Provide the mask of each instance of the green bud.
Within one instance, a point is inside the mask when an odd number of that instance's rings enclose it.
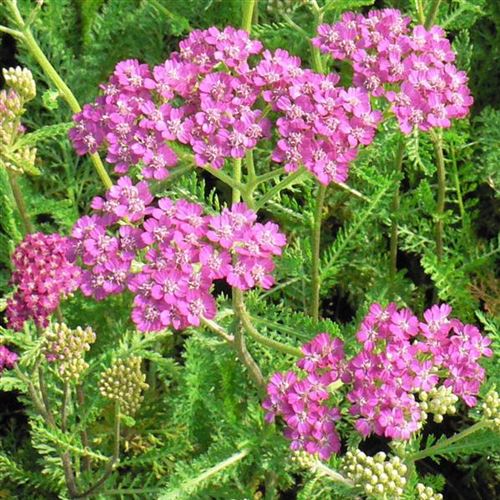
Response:
[[[443,499],[443,495],[439,493],[435,493],[433,489],[421,483],[418,483],[417,486],[418,500],[441,500]]]
[[[488,422],[489,427],[490,427],[496,432],[500,432],[500,398],[499,394],[496,390],[492,389],[488,393],[485,397],[482,403],[482,410],[484,419]]]
[[[373,457],[368,456],[360,450],[355,450],[346,452],[342,467],[345,472],[347,477],[353,481],[356,486],[363,488],[366,494],[370,498],[398,498],[402,495],[403,489],[406,483],[406,476],[407,468],[399,457],[394,456],[389,459],[385,453],[379,452]]]
[[[84,359],[84,353],[90,349],[90,345],[95,342],[96,336],[93,330],[89,327],[82,329],[80,326],[75,329],[70,329],[65,323],[54,323],[45,330],[43,336],[42,349],[48,361],[58,364],[57,372],[59,376],[63,381],[68,382],[72,381],[76,382],[86,370],[88,366]]]
[[[134,356],[126,359],[119,359],[114,362],[111,367],[101,374],[101,378],[99,384],[99,388],[102,395],[108,399],[115,401],[119,403],[121,412],[127,415],[131,415],[135,414],[143,400],[142,392],[149,387],[145,381],[146,377],[141,370],[142,358]]]

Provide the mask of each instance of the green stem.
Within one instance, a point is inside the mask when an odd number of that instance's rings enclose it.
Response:
[[[120,449],[120,422],[121,424],[120,415],[120,406],[117,401],[115,404],[115,410],[114,431],[113,433],[114,437],[113,456],[107,464],[103,475],[97,482],[84,492],[75,495],[75,498],[85,498],[93,496],[105,483],[115,469],[115,466],[119,459]]]
[[[316,198],[316,204],[314,216],[314,222],[312,234],[312,247],[311,284],[311,299],[310,314],[314,321],[318,323],[319,317],[320,295],[320,251],[321,237],[322,215],[327,187],[321,184],[318,187],[318,192]]]
[[[242,323],[242,324],[246,331],[254,340],[263,345],[283,353],[297,357],[301,357],[304,353],[299,349],[268,338],[258,332],[252,322],[252,319],[245,307],[244,303],[240,303],[238,311],[238,316]]]
[[[425,23],[425,16],[423,7],[422,2],[422,0],[415,0],[415,5],[418,17],[418,20],[421,25],[424,25]]]
[[[49,418],[43,403],[39,396],[31,379],[24,374],[20,369],[17,363],[14,366],[14,370],[16,374],[26,385],[31,399],[35,407],[38,412],[49,425],[52,425]]]
[[[411,461],[414,462],[430,456],[434,455],[438,453],[440,449],[446,448],[458,441],[463,439],[471,434],[480,430],[487,426],[489,423],[483,420],[474,424],[463,431],[449,438],[430,447],[415,453],[406,458]]]
[[[83,388],[81,385],[77,385],[76,390],[76,397],[80,411],[83,413],[85,406],[85,396]],[[81,430],[81,436],[82,444],[85,449],[90,449],[89,440],[88,434],[86,429]],[[85,472],[90,472],[91,468],[91,458],[85,454],[82,459],[83,461],[83,468]]]
[[[63,400],[61,408],[61,429],[64,434],[67,430],[67,419],[68,409],[70,397],[70,387],[68,382],[64,382],[63,395]]]
[[[392,201],[391,212],[391,217],[392,221],[391,224],[390,247],[390,280],[393,281],[397,272],[397,261],[398,239],[398,232],[397,215],[400,205],[400,181],[398,181],[397,188]],[[396,154],[395,160],[394,169],[398,176],[401,174],[404,154],[404,141],[401,137]]]
[[[227,185],[234,190],[241,191],[244,187],[240,181],[236,181],[228,175],[221,170],[215,168],[209,165],[202,167],[209,172],[215,177]]]
[[[453,174],[457,196],[457,202],[459,207],[459,211],[462,224],[462,228],[466,230],[465,211],[459,177],[456,156],[455,149],[452,145],[451,150],[451,157],[453,169]]]
[[[8,0],[7,5],[22,35],[21,39],[25,44],[29,51],[41,67],[46,75],[53,83],[70,108],[75,113],[81,112],[81,108],[75,96],[45,55],[38,44],[29,27],[24,21],[14,0]],[[98,154],[94,152],[90,157],[98,174],[107,190],[112,186],[112,182]]]
[[[0,25],[0,32],[3,32],[15,38],[23,39],[22,38],[23,35],[21,31],[14,30],[2,25]]]
[[[233,298],[233,307],[238,320],[234,337],[234,345],[240,360],[246,367],[248,369],[250,376],[257,387],[261,391],[265,391],[266,384],[259,367],[247,349],[244,336],[245,320],[245,309],[243,292],[234,286],[232,290]]]
[[[254,13],[254,9],[256,6],[256,0],[244,0],[243,9],[242,28],[249,33],[251,32],[252,22],[253,17]]]
[[[360,192],[346,184],[342,182],[335,182],[335,186],[337,186],[351,194],[355,197],[366,202],[370,202],[370,199],[366,196],[364,195]]]
[[[257,211],[260,209],[277,194],[284,189],[300,181],[302,177],[306,174],[306,170],[302,167],[297,170],[289,175],[269,190],[257,201],[255,206]]]
[[[226,330],[216,322],[202,317],[200,321],[203,326],[215,333],[221,337],[229,343],[233,343],[235,337],[226,332]]]
[[[14,366],[14,370],[19,378],[25,382],[27,386],[28,392],[33,403],[38,412],[46,422],[49,428],[53,429],[57,429],[55,420],[50,410],[45,384],[41,370],[38,371],[39,375],[41,398],[39,396],[31,379],[26,376],[20,369],[16,363]],[[62,452],[60,456],[62,463],[66,484],[70,497],[75,497],[78,493],[70,456],[68,452]]]
[[[424,25],[426,29],[428,29],[434,24],[439,8],[441,1],[442,0],[432,0],[432,2],[426,16],[425,23]]]
[[[51,411],[47,388],[42,368],[40,367],[38,370],[40,392],[45,409],[52,426],[56,427],[55,421]]]
[[[285,173],[283,167],[281,167],[276,169],[258,176],[255,179],[255,186],[256,186],[262,183],[273,179],[280,176],[284,173]]]
[[[22,192],[17,181],[17,177],[13,172],[7,171],[10,185],[15,202],[22,221],[25,227],[26,234],[33,233],[35,229],[30,219],[24,199]]]
[[[350,479],[346,478],[339,473],[335,471],[318,460],[312,467],[313,471],[323,476],[326,476],[336,482],[338,482],[350,487],[355,487],[354,483]]]
[[[436,213],[435,235],[436,247],[436,254],[439,262],[441,261],[443,256],[443,243],[444,223],[445,193],[446,187],[445,168],[443,150],[442,135],[440,130],[436,131],[431,129],[430,136],[434,146],[438,179],[438,191]]]
[[[234,182],[236,187],[233,187],[232,196],[232,203],[234,204],[239,202],[241,198],[242,187],[237,186],[242,186],[241,182],[242,174],[242,160],[239,158],[235,158],[233,161],[233,176]]]

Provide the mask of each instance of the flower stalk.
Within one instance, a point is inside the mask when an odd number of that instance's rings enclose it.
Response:
[[[18,8],[16,0],[6,0],[6,5],[14,20],[19,31],[15,32],[15,36],[24,43],[29,51],[38,63],[46,75],[55,86],[70,108],[73,113],[77,113],[81,111],[81,107],[73,93],[45,55],[33,35],[29,26],[24,20]],[[105,188],[109,189],[113,184],[98,154],[93,152],[90,157],[96,171]]]
[[[397,215],[400,205],[400,181],[398,181],[397,188],[392,201],[391,209],[392,215],[390,239],[390,276],[391,282],[394,280],[397,270],[398,231]],[[399,176],[401,174],[404,154],[404,142],[401,136],[395,158],[394,172]]]
[[[311,296],[310,315],[317,323],[319,319],[320,297],[320,288],[321,284],[320,273],[320,255],[321,235],[322,217],[327,186],[320,184],[318,187],[318,192],[316,196],[316,204],[314,216],[314,221],[312,235],[312,254],[311,277]]]
[[[33,225],[29,216],[25,201],[21,190],[17,180],[16,174],[8,170],[7,170],[10,185],[15,202],[22,221],[25,228],[26,233],[32,233],[36,230]]]
[[[435,232],[436,254],[439,262],[442,260],[444,248],[443,242],[444,232],[444,219],[446,181],[445,172],[445,168],[443,150],[443,142],[441,130],[436,131],[432,130],[430,132],[430,136],[434,146],[438,180],[438,188],[436,214]]]

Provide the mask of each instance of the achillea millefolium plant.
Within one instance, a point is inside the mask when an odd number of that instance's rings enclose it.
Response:
[[[492,269],[500,247],[495,238],[498,225],[490,212],[499,189],[493,163],[499,120],[495,108],[474,111],[474,98],[484,92],[473,72],[471,30],[489,13],[486,1],[466,1],[450,6],[437,0],[404,2],[395,10],[392,2],[311,0],[190,3],[176,6],[162,1],[2,2],[0,33],[15,44],[20,66],[3,68],[4,88],[0,94],[1,275],[0,390],[11,394],[20,411],[3,410],[0,450],[0,495],[9,498],[360,498],[389,499],[494,498],[500,412],[495,355],[498,345],[498,282]],[[457,471],[468,471],[459,498],[454,482]]]

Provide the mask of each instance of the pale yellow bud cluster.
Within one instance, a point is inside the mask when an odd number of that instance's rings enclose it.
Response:
[[[439,493],[435,493],[433,489],[432,488],[421,483],[417,483],[418,500],[441,500],[443,499],[443,495]]]
[[[387,460],[387,456],[384,452],[380,452],[372,457],[367,455],[360,450],[357,449],[346,453],[343,467],[348,478],[352,480],[356,486],[362,487],[369,498],[379,498],[396,499],[402,497],[406,481],[407,467],[398,456],[394,456]]]
[[[44,332],[43,346],[42,348],[47,360],[58,364],[57,373],[64,382],[77,381],[86,370],[89,367],[84,358],[85,353],[96,340],[96,336],[93,330],[89,327],[82,329],[80,326],[75,329],[70,329],[65,323],[55,323],[48,327]]]
[[[36,149],[18,144],[18,139],[24,133],[24,128],[21,123],[21,117],[24,112],[25,103],[33,99],[36,95],[36,86],[31,72],[25,68],[15,67],[17,68],[3,68],[3,74],[7,89],[0,91],[0,165],[15,173],[21,173],[25,172],[33,174],[39,173],[35,166]]]
[[[12,89],[26,102],[34,99],[36,95],[36,85],[30,69],[18,67],[12,68],[3,68],[3,74],[6,85]]]
[[[100,392],[105,397],[120,404],[120,412],[132,416],[138,409],[143,399],[142,392],[149,387],[145,381],[146,377],[141,370],[142,358],[138,357],[132,357],[125,359],[115,360],[111,367],[102,373],[99,385]]]
[[[428,392],[420,392],[419,397],[421,401],[420,406],[426,414],[433,414],[433,420],[437,423],[442,423],[444,415],[452,415],[456,413],[456,404],[459,398],[452,392],[452,388],[441,385],[437,388],[433,388]]]
[[[499,393],[495,390],[490,390],[483,400],[482,405],[482,409],[484,417],[488,422],[489,426],[496,432],[500,432],[500,398]]]
[[[307,452],[300,450],[302,451],[294,451],[291,456],[291,461],[295,463],[300,467],[304,469],[313,469],[318,461],[318,457],[315,453],[314,455]]]

